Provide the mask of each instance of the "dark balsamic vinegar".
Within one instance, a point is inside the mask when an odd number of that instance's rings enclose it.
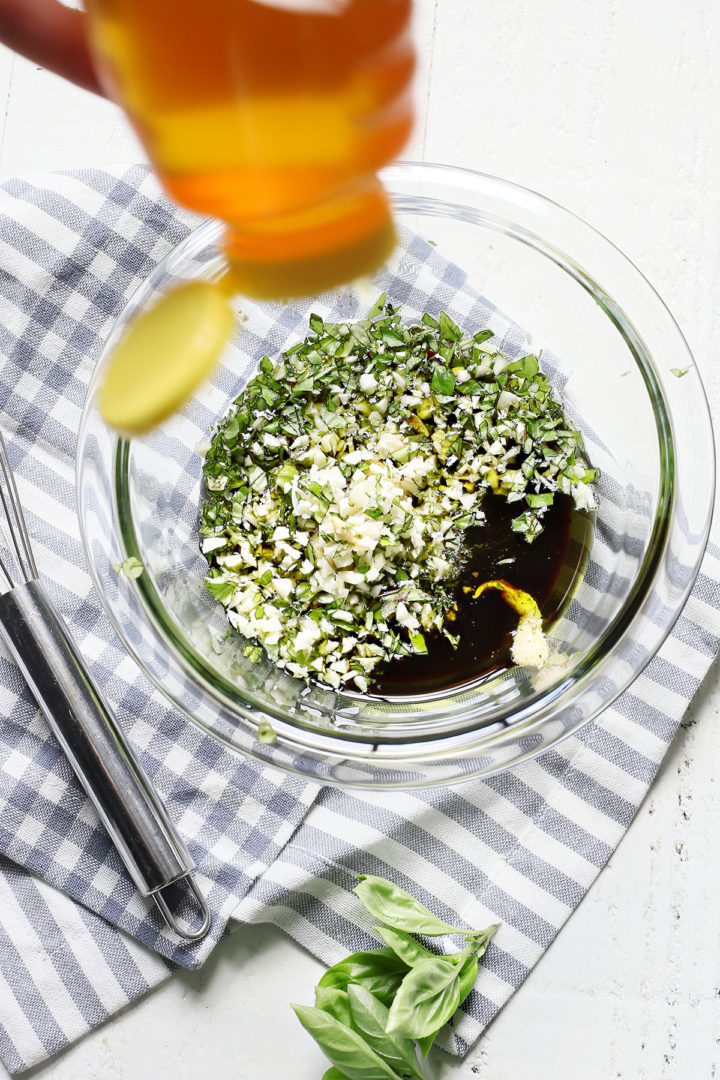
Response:
[[[503,495],[489,495],[483,500],[484,525],[468,530],[467,538],[470,554],[455,591],[456,617],[446,625],[460,639],[456,648],[441,634],[426,635],[427,654],[396,658],[376,670],[370,689],[371,694],[389,697],[430,694],[460,686],[491,672],[511,665],[510,650],[518,616],[496,590],[487,590],[476,600],[462,587],[474,588],[483,582],[500,578],[531,595],[537,602],[546,623],[556,617],[563,609],[583,568],[590,543],[592,524],[588,514],[575,509],[571,496],[557,495],[543,518],[543,531],[530,545],[523,535],[511,531],[511,521],[522,510],[517,502],[509,504]]]

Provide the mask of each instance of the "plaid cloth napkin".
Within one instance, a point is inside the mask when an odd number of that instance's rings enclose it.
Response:
[[[393,877],[450,922],[503,923],[455,1029],[445,1031],[442,1046],[461,1055],[522,981],[592,883],[628,827],[691,698],[720,645],[720,550],[711,544],[691,599],[658,656],[601,720],[540,757],[497,777],[447,791],[366,794],[327,789],[235,757],[168,707],[117,643],[93,593],[82,554],[74,508],[73,476],[75,437],[87,383],[102,342],[127,299],[147,273],[195,224],[191,216],[170,206],[144,167],[38,176],[0,185],[0,409],[42,576],[79,643],[98,684],[108,698],[185,837],[198,864],[198,881],[214,913],[211,935],[197,946],[178,946],[131,884],[14,666],[0,653],[0,1058],[11,1073],[39,1063],[168,976],[175,963],[194,967],[206,958],[231,916],[252,922],[273,921],[327,962],[377,942],[348,890],[359,871]],[[455,267],[437,281],[443,303],[463,293]]]

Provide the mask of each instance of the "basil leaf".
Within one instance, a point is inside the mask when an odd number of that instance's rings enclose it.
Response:
[[[361,875],[360,883],[353,889],[371,915],[394,929],[430,936],[439,936],[449,933],[469,934],[468,930],[451,926],[435,917],[428,909],[404,890],[390,881],[373,875]]]
[[[322,1080],[348,1080],[348,1076],[333,1066],[323,1074]]]
[[[333,1017],[346,1026],[352,1025],[350,1005],[347,992],[336,988],[317,986],[315,990],[315,1006]]]
[[[409,1074],[422,1080],[422,1074],[418,1069],[417,1055],[412,1040],[401,1036],[393,1036],[387,1032],[389,1010],[373,995],[361,986],[350,985],[347,994],[351,1010],[353,1026],[366,1040],[371,1047],[393,1068],[400,1074]]]
[[[389,1012],[388,1023],[388,1032],[419,1039],[441,1028],[450,1018],[458,1007],[460,993],[459,976],[461,969],[436,957],[422,961],[412,968],[401,984]]]
[[[387,944],[409,967],[413,967],[422,960],[438,956],[416,941],[406,932],[376,925],[375,930]],[[456,962],[453,955],[441,957],[452,964]]]
[[[397,1075],[393,1070],[368,1044],[358,1033],[347,1027],[325,1012],[314,1007],[291,1005],[302,1025],[313,1037],[334,1066],[350,1080],[397,1080]]]
[[[452,340],[459,340],[462,336],[462,332],[455,322],[444,312],[441,312],[439,318],[439,326],[441,337]]]
[[[394,952],[391,948],[379,948],[371,951],[355,953],[328,969],[319,981],[318,986],[335,988],[345,990],[350,983],[355,983],[363,986],[378,997],[383,1003],[389,1006],[409,968]]]
[[[460,1007],[474,987],[478,973],[480,959],[498,926],[488,928],[487,938],[475,954],[467,958],[459,971],[458,978],[459,995],[457,1008]],[[433,1032],[417,1040],[419,1049],[424,1060],[428,1053],[443,1025],[442,1025]]]
[[[449,395],[453,394],[455,387],[455,378],[451,371],[445,366],[439,365],[434,369],[431,382],[431,389],[434,393],[444,395]]]
[[[487,943],[484,948],[468,958],[462,966],[458,978],[459,996],[458,1007],[463,1003],[470,993],[474,986],[478,973],[480,957],[484,953]]]

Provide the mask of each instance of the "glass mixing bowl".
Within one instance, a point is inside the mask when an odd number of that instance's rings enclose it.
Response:
[[[367,289],[346,289],[285,305],[256,303],[237,297],[238,331],[215,373],[183,410],[145,437],[128,442],[103,426],[96,399],[107,357],[131,318],[179,280],[215,278],[222,270],[218,224],[206,223],[176,248],[146,280],[122,315],[97,366],[83,413],[78,446],[79,515],[89,565],[105,610],[127,648],[150,679],[193,721],[233,748],[303,775],[342,785],[398,787],[446,784],[498,771],[547,748],[592,719],[630,684],[665,640],[693,584],[706,543],[713,504],[715,467],[712,428],[701,381],[680,331],[662,302],[637,269],[603,236],[559,206],[515,185],[464,169],[401,163],[383,173],[404,243]],[[411,317],[444,309],[472,333],[485,324],[487,297],[498,310],[490,319],[505,349],[515,355],[544,348],[541,360],[583,433],[588,455],[601,469],[593,542],[584,573],[568,604],[549,632],[555,662],[540,673],[517,667],[440,694],[383,700],[302,683],[264,661],[251,663],[238,636],[228,640],[225,614],[203,587],[206,563],[199,550],[198,517],[202,476],[202,445],[261,360],[304,337],[311,311],[342,320],[362,317],[383,289]],[[141,560],[145,572],[132,580],[111,569],[130,555]],[[261,722],[272,725],[275,742],[257,738]]]

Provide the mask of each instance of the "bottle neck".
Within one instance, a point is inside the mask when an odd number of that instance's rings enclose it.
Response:
[[[396,242],[388,198],[377,177],[371,176],[327,200],[301,210],[239,226],[228,224],[222,245],[230,263],[230,284],[234,291],[258,299],[279,299],[316,294],[372,272],[391,254]]]

